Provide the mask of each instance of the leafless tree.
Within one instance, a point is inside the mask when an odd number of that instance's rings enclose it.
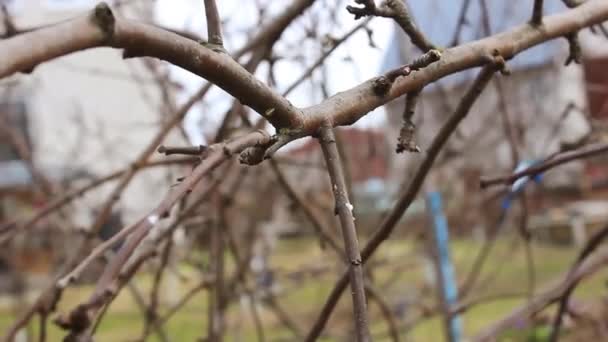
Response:
[[[124,4],[120,2],[114,10],[104,3],[74,19],[42,27],[18,27],[4,8],[5,36],[0,42],[0,77],[9,80],[16,73],[33,73],[40,64],[77,52],[104,47],[121,50],[125,59],[141,59],[163,97],[160,112],[164,113],[157,134],[131,163],[115,171],[70,188],[53,185],[37,167],[26,141],[0,116],[0,135],[18,151],[48,203],[30,216],[11,218],[0,227],[0,244],[10,246],[17,238],[41,233],[35,224],[49,217],[79,238],[51,281],[30,307],[23,309],[4,337],[8,342],[16,339],[17,333],[39,316],[39,341],[45,341],[48,317],[57,314],[54,322],[66,331],[65,341],[91,341],[112,302],[126,288],[132,294],[141,311],[144,324],[141,341],[153,334],[163,341],[173,340],[165,323],[200,291],[208,291],[208,311],[201,314],[208,330],[200,333],[209,341],[221,341],[227,334],[227,307],[233,302],[246,298],[259,341],[269,339],[259,312],[260,297],[295,340],[316,341],[321,337],[346,287],[350,286],[352,298],[351,335],[358,341],[371,341],[370,324],[380,319],[387,324],[389,338],[399,342],[401,331],[436,313],[449,317],[490,298],[474,298],[467,289],[454,309],[440,305],[428,309],[426,315],[399,322],[374,278],[375,268],[396,266],[371,257],[381,249],[419,193],[432,168],[447,165],[463,153],[447,154],[447,142],[458,130],[484,90],[501,74],[508,78],[510,60],[523,51],[553,39],[566,38],[571,48],[567,63],[581,61],[581,52],[577,34],[585,29],[603,30],[602,23],[608,19],[608,2],[602,0],[564,1],[570,9],[556,15],[543,16],[543,0],[528,1],[531,21],[472,42],[458,44],[458,32],[464,24],[464,13],[459,21],[452,47],[438,47],[419,28],[405,0],[356,0],[345,8],[330,1],[300,0],[268,3],[259,7],[261,22],[242,47],[229,52],[219,10],[223,3],[209,0],[200,3],[200,14],[206,18],[208,41],[200,40],[196,34],[168,29],[157,25],[124,18],[117,13]],[[292,215],[300,215],[312,228],[321,245],[335,255],[342,272],[318,314],[313,312],[314,322],[300,319],[273,294],[256,286],[252,261],[268,252],[259,232],[269,214],[269,208],[259,203],[261,195],[266,201],[285,200],[293,205]],[[403,96],[407,100],[396,151],[421,155],[411,175],[404,174],[402,191],[397,194],[395,202],[363,244],[354,204],[348,158],[337,127],[350,126],[375,109]],[[325,62],[333,52],[357,31],[369,32],[368,23],[376,16],[395,21],[419,51],[419,55],[406,64],[336,94],[328,94],[324,85]],[[314,24],[306,33],[316,41],[326,40],[321,52],[282,93],[276,88],[275,63],[284,57],[275,51],[284,32],[320,2],[326,17],[334,17],[337,11],[348,11],[357,19],[368,17],[339,37],[325,37]],[[560,283],[540,293],[532,290],[528,304],[481,333],[478,340],[491,340],[519,318],[532,316],[555,302],[561,307],[554,321],[552,339],[557,339],[570,294],[580,281],[598,271],[607,261],[606,253],[599,251],[589,258],[605,235],[606,229],[587,244],[577,261]],[[128,186],[146,169],[154,167],[189,173],[168,189],[164,198],[153,199],[148,214],[126,225],[104,242],[97,235],[108,221]],[[415,141],[419,98],[427,86],[446,77],[470,69],[479,69],[476,77],[453,108],[446,103],[449,113],[427,147],[422,150]],[[217,86],[231,96],[232,104],[206,146],[168,146],[165,139],[173,130],[184,134],[182,123],[187,113]],[[524,177],[533,176],[570,161],[604,154],[608,149],[605,143],[597,142],[548,155],[542,162],[513,174],[481,179],[481,188],[510,185]],[[176,272],[172,259],[193,265],[201,278],[173,306],[165,309],[160,304],[160,285],[168,272]],[[144,58],[151,57],[194,73],[208,82],[182,104],[177,106],[176,91],[156,60]],[[96,204],[96,216],[90,228],[78,229],[66,208],[85,194],[111,183],[115,183],[104,201]],[[103,267],[89,298],[64,312],[56,312],[65,290],[82,280],[84,273],[100,261]],[[333,201],[323,203],[311,200],[284,175],[285,168],[310,169]],[[289,143],[309,136],[318,140],[324,163],[299,164],[286,153],[276,153]],[[298,108],[285,97],[308,79],[319,84],[324,98],[313,106]],[[518,158],[517,128],[508,110],[503,110],[504,139],[509,141],[514,163]],[[148,295],[131,282],[135,275],[148,271],[152,267],[152,287]],[[185,251],[176,247],[173,236],[183,227],[191,239]],[[335,270],[316,265],[294,276],[302,277]],[[211,260],[208,264],[197,262],[190,253],[208,251]],[[263,63],[268,67],[268,80],[264,83],[256,72]],[[465,285],[468,290],[477,280],[478,265]],[[525,232],[526,200],[522,200],[522,228]],[[268,17],[264,6],[273,7],[274,16]],[[375,306],[381,311],[377,317],[369,314]],[[230,255],[233,262],[229,268],[223,255]],[[466,12],[470,1],[463,1],[462,13]]]

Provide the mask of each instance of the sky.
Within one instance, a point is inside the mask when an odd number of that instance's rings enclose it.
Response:
[[[305,27],[317,27],[319,32],[337,38],[360,23],[346,11],[345,7],[350,1],[318,1],[284,33],[276,48],[278,55],[288,57],[301,57],[297,63],[289,59],[279,60],[275,65],[275,78],[279,92],[287,88],[322,52],[319,46],[319,41],[310,39],[303,42],[301,38],[306,34]],[[336,50],[326,62],[327,93],[331,95],[350,88],[379,74],[384,56],[392,36],[393,26],[391,19],[375,18],[368,26],[373,32],[373,38],[376,48],[370,47],[368,35],[362,29]],[[252,27],[258,27],[256,3],[266,4],[272,2],[272,6],[268,6],[268,15],[278,14],[288,5],[287,1],[258,0],[254,1],[222,0],[218,5],[223,24],[225,48],[229,51],[234,51],[244,43]],[[193,144],[202,144],[206,142],[200,128],[211,133],[216,127],[231,103],[231,98],[220,89],[214,88],[201,105],[192,109],[185,120],[185,126]],[[204,9],[200,0],[184,0],[180,1],[158,0],[156,7],[157,21],[163,25],[178,29],[186,29],[206,36]],[[314,73],[314,82],[307,81],[287,97],[297,107],[305,107],[321,102],[324,94],[318,84],[322,77],[322,71]],[[205,82],[199,77],[176,67],[172,67],[172,76],[184,85],[186,90],[179,96],[182,103]],[[384,110],[380,107],[359,121],[355,126],[362,127],[376,127],[384,123]],[[337,4],[340,8],[337,19],[338,25],[333,25],[331,20],[327,16],[329,12],[325,7],[326,3]],[[265,83],[268,78],[268,67],[263,63],[255,74]]]

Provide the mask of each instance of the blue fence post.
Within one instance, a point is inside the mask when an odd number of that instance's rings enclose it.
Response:
[[[462,332],[461,319],[459,315],[449,314],[458,302],[458,289],[450,256],[449,249],[449,235],[447,221],[442,208],[441,194],[437,191],[431,191],[426,193],[426,203],[427,209],[431,222],[431,242],[433,246],[436,268],[436,274],[437,286],[440,286],[440,295],[445,313],[445,324],[446,334],[449,342],[457,342],[461,340]]]

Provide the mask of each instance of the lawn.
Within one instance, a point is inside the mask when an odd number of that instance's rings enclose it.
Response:
[[[340,272],[330,251],[324,251],[319,248],[318,242],[306,239],[280,241],[270,261],[281,288],[277,300],[304,333],[308,330]],[[499,241],[485,266],[479,285],[472,292],[473,297],[511,295],[474,306],[462,316],[463,330],[467,336],[473,335],[526,301],[525,291],[529,288],[527,262],[522,243],[517,239],[506,237]],[[422,249],[410,241],[388,241],[372,261],[377,264],[372,273],[374,282],[387,303],[393,306],[403,301],[414,313],[421,306],[432,307],[436,300],[434,293],[425,289],[428,269],[421,256]],[[98,341],[129,341],[139,337],[143,326],[139,309],[129,291],[125,289],[111,306],[98,330]],[[206,314],[207,292],[201,291],[177,314],[170,319],[165,327],[174,341],[193,341],[206,334]],[[535,244],[533,248],[534,270],[537,290],[541,289],[566,270],[575,258],[576,250],[571,248]],[[248,305],[237,301],[230,306],[227,312],[227,335],[245,341],[255,341],[257,335]],[[462,279],[468,270],[481,244],[470,240],[457,240],[452,242],[451,249],[457,275]],[[260,317],[264,324],[264,334],[267,341],[278,340],[294,340],[292,333],[281,325],[273,310],[263,305],[259,307]],[[401,332],[414,341],[437,341],[441,339],[441,325],[438,316],[419,321],[411,330]],[[347,295],[342,298],[328,326],[328,333],[340,334],[350,328],[350,299]],[[576,299],[595,298],[604,291],[604,283],[608,276],[608,271],[604,271],[582,285],[575,294]],[[387,327],[375,303],[370,302],[372,329],[376,341],[388,340]],[[59,308],[64,311],[84,299],[91,290],[91,286],[82,286],[67,290]],[[165,293],[171,292],[178,297],[196,284],[194,279],[163,284]],[[0,310],[0,331],[4,331],[13,319],[11,308],[3,306]],[[141,274],[135,280],[133,284],[145,294],[150,287],[151,274]],[[50,341],[61,341],[62,331],[51,324],[48,332]],[[194,278],[195,269],[185,266],[180,266],[181,273]],[[169,304],[161,302],[161,312],[165,312]],[[484,285],[487,275],[492,275],[492,281]],[[32,324],[30,328],[35,333],[38,324]],[[149,340],[158,341],[157,337],[153,334]],[[234,267],[229,263],[227,267],[229,271]],[[293,272],[307,270],[298,275]]]

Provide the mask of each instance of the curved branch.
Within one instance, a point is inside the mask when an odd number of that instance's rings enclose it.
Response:
[[[214,51],[199,43],[154,26],[116,17],[105,3],[101,3],[89,14],[72,20],[13,37],[0,43],[0,79],[19,71],[29,70],[41,63],[78,51],[103,46],[125,49],[124,56],[129,57],[149,56],[164,60],[194,73],[212,82],[261,114],[268,113],[267,120],[277,127],[298,127],[301,123],[301,116],[299,110],[265,84],[258,80],[227,54]]]
[[[411,77],[402,77],[396,80],[386,95],[382,96],[373,96],[373,85],[376,78],[367,81],[349,90],[337,94],[317,105],[304,109],[305,117],[305,128],[320,127],[325,120],[329,120],[335,126],[350,125],[374,109],[407,93],[449,75],[457,72],[486,64],[490,55],[499,54],[508,60],[524,50],[549,40],[561,37],[570,32],[576,31],[608,20],[608,2],[597,0],[590,0],[572,10],[543,18],[543,24],[540,28],[525,24],[508,31],[442,51],[441,60],[432,64],[417,72]]]
[[[374,78],[344,92],[339,93],[317,105],[301,110],[293,106],[289,101],[272,90],[224,53],[218,53],[188,39],[160,28],[115,17],[105,4],[99,4],[91,14],[39,30],[26,33],[0,42],[0,78],[29,69],[39,64],[64,55],[89,48],[104,46],[126,49],[126,56],[147,56],[159,58],[181,67],[211,81],[256,111],[277,127],[299,128],[306,133],[311,134],[319,129],[326,120],[334,126],[352,124],[374,109],[406,93],[451,74],[488,63],[488,56],[496,53],[508,59],[533,46],[608,20],[608,2],[600,0],[590,0],[571,10],[543,18],[543,25],[538,27],[526,24],[506,32],[443,51],[441,60],[417,72],[414,77],[402,77],[395,82],[388,93],[378,97],[373,91]],[[307,6],[313,0],[307,0],[296,4]],[[299,13],[300,8],[294,7],[293,13]]]

